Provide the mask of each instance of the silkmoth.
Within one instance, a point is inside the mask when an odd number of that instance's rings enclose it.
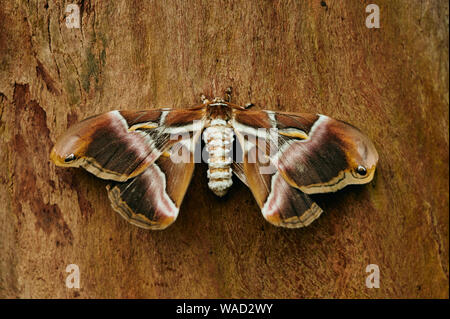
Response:
[[[273,225],[292,228],[308,226],[321,215],[322,209],[310,198],[310,194],[334,192],[350,184],[364,184],[372,181],[379,156],[372,142],[356,128],[344,122],[322,115],[268,111],[256,111],[217,98],[211,101],[206,100],[200,105],[186,109],[159,109],[128,111],[113,111],[91,117],[75,125],[59,138],[51,152],[50,159],[59,167],[81,167],[100,178],[108,180],[107,191],[113,209],[132,224],[147,229],[164,229],[176,220],[183,199],[193,174],[195,163],[201,161],[206,153],[208,168],[208,186],[217,196],[223,196],[231,186],[233,173],[251,190],[265,219]],[[204,143],[204,152],[200,152],[202,136]]]

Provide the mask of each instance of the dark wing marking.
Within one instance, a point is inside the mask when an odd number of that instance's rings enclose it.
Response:
[[[373,178],[378,158],[378,154],[372,142],[356,128],[346,123],[319,114],[314,124],[305,130],[305,138],[291,137],[280,132],[283,141],[278,153],[273,159],[274,164],[288,183],[308,194],[334,192],[350,184],[364,184],[370,182]],[[302,118],[298,115],[279,115],[277,122],[283,124],[294,119],[302,124]],[[300,125],[291,127],[290,130],[303,129]]]

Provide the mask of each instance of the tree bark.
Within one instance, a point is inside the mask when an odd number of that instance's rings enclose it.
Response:
[[[67,1],[2,1],[0,17],[0,298],[179,298],[449,298],[449,184],[448,3],[444,1],[376,1],[380,9],[380,28],[366,28],[366,1],[147,1],[74,1],[80,8],[81,28],[68,28],[65,21]],[[274,227],[265,221],[248,188],[236,179],[227,197],[219,199],[208,190],[205,164],[198,165],[176,222],[165,231],[145,231],[129,224],[111,209],[103,182],[81,169],[57,169],[49,160],[50,147],[69,126],[86,117],[114,109],[185,108],[198,103],[200,94],[221,96],[228,85],[234,88],[233,103],[255,103],[255,109],[321,113],[356,125],[374,141],[380,156],[378,170],[372,184],[348,187],[336,193],[313,197],[326,212],[308,228],[293,230]],[[380,288],[366,288],[366,266],[375,263],[380,269]],[[81,288],[68,289],[66,283],[68,264],[79,265]]]

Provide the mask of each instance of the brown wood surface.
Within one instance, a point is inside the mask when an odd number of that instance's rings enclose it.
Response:
[[[181,297],[220,298],[224,297],[281,298],[400,298],[449,298],[449,134],[448,27],[449,7],[446,1],[373,1],[380,7],[381,29],[365,28],[367,2],[359,1],[303,1],[75,1],[81,8],[81,29],[68,29],[65,24],[65,1],[0,1],[0,298]],[[227,86],[234,87],[234,103],[254,102],[256,109],[322,113],[354,124],[372,138],[380,154],[378,171],[372,184],[347,188],[334,194],[313,197],[326,212],[309,227],[296,230],[275,228],[264,220],[249,190],[236,179],[230,193],[221,200],[208,190],[205,165],[198,165],[176,223],[164,231],[145,231],[129,224],[110,208],[104,182],[80,169],[59,169],[49,162],[49,152],[57,137],[78,120],[107,110],[164,107],[185,108],[199,102],[200,93],[220,97]],[[81,276],[81,289],[68,289],[65,285],[66,265],[78,264]],[[380,269],[380,288],[368,289],[365,285],[367,264],[377,264]]]

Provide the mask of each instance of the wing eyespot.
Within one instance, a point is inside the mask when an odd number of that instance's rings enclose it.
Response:
[[[367,170],[364,166],[360,165],[356,168],[356,173],[361,176],[363,177],[366,176],[367,172]]]
[[[69,163],[75,160],[76,160],[76,156],[73,154],[71,154],[69,155],[64,158],[64,162],[67,163]]]

